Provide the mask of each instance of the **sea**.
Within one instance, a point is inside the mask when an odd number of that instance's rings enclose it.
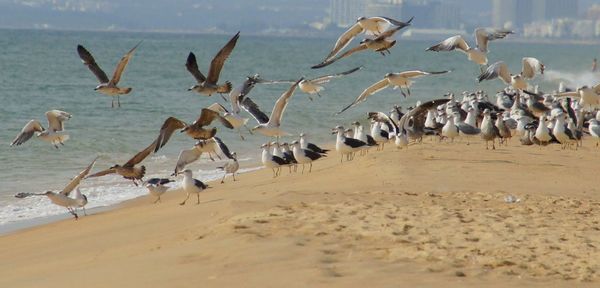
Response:
[[[14,198],[15,193],[27,192],[59,191],[95,158],[99,157],[93,171],[99,171],[115,164],[123,164],[155,139],[164,120],[170,115],[191,123],[197,118],[202,108],[216,102],[229,106],[218,94],[208,97],[186,90],[196,82],[184,67],[188,52],[195,52],[200,70],[206,73],[213,57],[232,35],[122,32],[86,32],[6,29],[0,32],[0,227],[66,214],[66,210],[53,204],[45,197]],[[326,38],[247,36],[241,30],[241,37],[221,73],[220,82],[228,80],[235,86],[240,85],[248,75],[260,74],[264,79],[287,80],[316,77],[348,70],[360,66],[364,68],[348,76],[332,80],[313,101],[298,89],[284,113],[282,127],[291,134],[306,133],[311,142],[324,145],[335,141],[330,129],[338,125],[350,126],[353,121],[367,122],[366,116],[369,111],[389,112],[393,105],[414,106],[416,102],[439,98],[449,91],[459,95],[464,91],[485,90],[493,101],[494,95],[504,87],[499,80],[477,83],[479,67],[459,52],[436,53],[424,51],[436,42],[399,39],[391,54],[383,56],[370,51],[358,53],[321,69],[310,69],[327,55],[336,39]],[[600,52],[596,45],[513,42],[509,39],[490,42],[489,62],[505,61],[513,73],[520,71],[522,57],[538,57],[546,66],[546,73],[531,82],[544,91],[556,90],[561,81],[570,87],[598,84],[599,76],[591,71],[592,59],[600,56]],[[98,81],[79,58],[76,49],[78,43],[86,47],[109,77],[120,58],[139,41],[143,41],[135,53],[121,79],[120,86],[134,88],[131,93],[121,97],[121,108],[111,108],[111,98],[93,90]],[[109,206],[146,194],[146,189],[115,175],[84,180],[79,188],[89,199],[88,208]],[[10,147],[10,143],[30,119],[37,119],[46,127],[45,111],[57,109],[72,113],[72,118],[64,124],[71,138],[58,149],[47,143],[33,138],[21,146]],[[365,88],[379,80],[388,72],[398,72],[415,69],[427,71],[451,70],[451,73],[417,79],[411,89],[411,96],[405,99],[399,91],[389,88],[372,96],[365,102],[339,115],[334,114],[353,101]],[[260,145],[271,139],[242,130],[247,140],[242,141],[236,132],[216,124],[218,135],[232,151],[236,151],[245,172],[260,167]],[[143,162],[147,169],[146,177],[168,177],[173,170],[180,150],[191,148],[196,141],[176,132],[166,146]],[[289,88],[289,84],[256,85],[249,95],[268,115],[277,98]],[[217,169],[225,160],[212,161],[204,156],[201,160],[189,165],[197,179],[208,182],[223,176]],[[257,124],[248,114],[250,127]],[[284,141],[292,141],[296,137],[287,137]]]

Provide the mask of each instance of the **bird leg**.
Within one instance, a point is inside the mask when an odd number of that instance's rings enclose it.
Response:
[[[236,181],[235,177],[235,173],[236,172],[232,173],[233,181]]]
[[[121,107],[120,100],[120,95],[117,95],[117,99],[118,107],[119,109]]]
[[[251,135],[253,135],[253,133],[251,129],[246,125],[244,123],[244,127],[248,130]]]
[[[227,173],[225,173],[221,181],[221,184],[225,183],[224,182],[225,176],[226,178]]]
[[[87,216],[86,210],[84,206],[82,208],[85,216]]]
[[[302,169],[301,174],[303,174],[304,173],[305,165],[304,163],[302,166]]]
[[[67,206],[67,210],[70,211],[68,212],[74,216],[75,220],[78,220],[78,216],[77,214],[72,208],[68,207]]]
[[[180,205],[185,205],[186,201],[189,199],[190,195],[190,194],[188,191],[186,198],[183,202],[180,203]]]
[[[229,102],[228,101],[225,96],[221,93],[219,93],[221,97],[222,97],[225,102]]]
[[[407,96],[403,90],[402,87],[398,86],[400,90],[401,94],[404,98],[407,98]]]
[[[199,197],[200,193],[197,193],[197,205],[201,204],[200,203],[200,201]]]
[[[411,95],[410,88],[408,87],[406,87],[408,94],[409,97]]]
[[[319,97],[321,98],[322,97],[318,91],[316,93],[318,96]]]
[[[158,198],[152,203],[155,204],[158,202],[161,202],[160,197],[159,195]]]
[[[240,137],[242,141],[245,141],[245,139],[240,130],[239,128],[238,131]]]
[[[311,173],[312,169],[312,162],[310,162],[309,169],[309,173]]]
[[[111,108],[114,108],[114,96],[111,100]]]

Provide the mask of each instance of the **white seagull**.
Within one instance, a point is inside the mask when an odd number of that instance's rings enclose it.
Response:
[[[217,168],[222,170],[225,172],[223,177],[220,183],[224,183],[224,180],[227,175],[228,174],[232,174],[233,180],[234,181],[236,181],[235,177],[235,173],[239,170],[239,165],[236,152],[232,152],[234,153],[231,153],[231,159],[232,161],[227,162],[224,166],[218,167]]]
[[[428,71],[413,70],[411,71],[406,71],[398,73],[389,73],[385,74],[384,78],[370,86],[366,89],[349,105],[337,113],[337,115],[356,105],[366,100],[370,96],[390,86],[394,87],[394,89],[399,88],[403,96],[406,97],[406,93],[401,89],[406,87],[408,95],[410,95],[410,89],[409,89],[413,82],[413,79],[429,75],[433,75],[444,74],[451,71],[428,72]]]
[[[10,146],[18,146],[28,141],[37,131],[37,137],[42,140],[50,143],[54,145],[54,147],[58,149],[58,144],[64,145],[64,142],[69,139],[69,135],[64,130],[64,121],[69,120],[72,115],[66,112],[58,110],[52,110],[45,113],[48,121],[48,131],[43,127],[39,121],[34,119],[29,121],[11,143]]]
[[[206,184],[199,180],[193,178],[192,175],[192,171],[188,169],[187,169],[182,172],[184,174],[184,178],[182,182],[182,187],[184,191],[185,191],[187,195],[185,200],[179,204],[184,206],[186,202],[189,198],[191,194],[196,194],[197,196],[197,204],[200,204],[199,194],[204,190],[208,188],[209,188]]]
[[[309,164],[309,174],[312,170],[312,162],[322,157],[326,157],[326,155],[318,153],[308,149],[302,149],[299,141],[295,140],[291,143],[292,147],[293,155],[296,160],[298,164],[302,164],[302,174],[304,171],[304,164]]]
[[[576,89],[576,91],[571,91],[559,93],[553,96],[558,97],[567,97],[580,98],[579,104],[587,111],[593,111],[597,108],[600,108],[600,84],[592,87],[588,86],[583,86]]]
[[[217,137],[214,137],[207,140],[199,140],[191,149],[187,149],[181,150],[180,154],[179,154],[174,172],[172,175],[177,175],[189,164],[196,161],[200,158],[203,153],[208,153],[210,159],[214,161],[211,155],[211,153],[216,155],[219,159],[220,157],[218,151],[219,151],[229,159],[233,159],[234,157],[232,153],[230,153],[229,149],[221,139]]]
[[[526,90],[528,86],[526,79],[533,79],[537,73],[544,74],[545,65],[536,58],[528,57],[524,57],[522,60],[522,71],[518,74],[511,74],[505,62],[501,61],[495,63],[490,66],[477,78],[479,82],[499,78],[507,85],[511,85],[515,89],[521,90]]]
[[[507,30],[497,29],[489,30],[485,28],[477,28],[474,32],[476,43],[476,47],[470,47],[461,35],[457,35],[449,38],[433,46],[429,47],[426,51],[434,51],[438,52],[443,51],[452,51],[457,49],[466,54],[469,60],[480,65],[487,65],[488,42],[493,40],[505,38],[509,34],[513,34],[514,32]]]
[[[271,168],[273,172],[273,178],[277,177],[280,173],[280,170],[281,166],[288,164],[285,160],[280,157],[272,155],[269,150],[271,145],[266,143],[261,145],[262,151],[261,160],[264,166],[268,168]]]
[[[114,98],[116,95],[118,107],[120,107],[120,95],[131,93],[132,87],[123,88],[117,86],[124,71],[136,48],[143,42],[141,41],[137,44],[123,56],[117,65],[113,73],[112,79],[109,79],[105,73],[99,66],[90,52],[81,45],[77,45],[77,51],[82,61],[98,79],[100,83],[94,90],[109,96],[113,97],[111,104],[114,109]]]
[[[84,207],[87,203],[87,197],[80,192],[77,188],[81,182],[91,170],[95,163],[97,159],[96,158],[82,171],[75,177],[59,192],[47,191],[43,193],[20,193],[14,196],[20,198],[24,198],[30,196],[47,196],[51,202],[57,205],[64,207],[73,215],[75,219],[78,219],[78,215],[76,211],[77,207],[83,207],[84,213],[85,215],[85,209]],[[69,196],[73,190],[76,190],[73,198],[69,197]]]
[[[161,202],[161,198],[160,200],[161,195],[165,193],[170,187],[164,185],[174,181],[173,180],[166,178],[152,178],[150,179],[149,179],[143,183],[145,187],[149,190],[150,194],[158,198],[152,203],[154,203]]]
[[[247,97],[242,102],[242,107],[256,119],[259,124],[251,129],[253,131],[258,132],[266,136],[277,137],[277,142],[279,142],[279,137],[289,135],[289,134],[283,131],[280,127],[284,111],[295,90],[299,83],[303,78],[295,82],[287,91],[282,94],[276,102],[271,113],[270,117],[268,117],[260,110],[258,106]]]
[[[354,153],[363,149],[368,144],[364,142],[357,139],[351,138],[346,138],[344,135],[345,130],[344,130],[343,126],[337,126],[332,130],[332,134],[337,134],[336,143],[336,150],[341,156],[340,162],[343,162],[343,157],[346,156],[347,160],[352,160]]]

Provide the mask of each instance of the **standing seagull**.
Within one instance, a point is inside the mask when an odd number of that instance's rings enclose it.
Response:
[[[396,44],[396,40],[393,40],[392,37],[396,32],[403,28],[399,26],[390,29],[382,33],[375,38],[371,39],[366,39],[362,40],[358,46],[356,46],[337,56],[327,58],[322,62],[318,64],[311,67],[313,69],[321,68],[329,65],[341,59],[349,56],[357,52],[365,50],[372,50],[380,53],[385,56],[385,52],[392,53],[388,50]]]
[[[370,86],[366,89],[349,105],[340,111],[335,114],[339,114],[356,105],[366,100],[370,96],[390,86],[395,87],[393,89],[400,88],[401,93],[405,98],[406,96],[405,92],[402,89],[403,87],[407,89],[408,95],[410,95],[410,90],[409,88],[413,83],[412,79],[428,75],[435,75],[448,73],[449,71],[430,72],[417,70],[411,71],[406,71],[398,73],[386,73],[383,79]]]
[[[200,71],[194,53],[190,51],[186,63],[186,67],[196,80],[197,84],[188,89],[188,91],[194,91],[205,95],[210,96],[214,93],[229,93],[232,89],[232,84],[227,80],[224,85],[219,85],[218,82],[219,77],[222,67],[234,48],[239,37],[240,32],[237,32],[230,40],[216,55],[211,62],[210,68],[208,73],[208,77],[205,77]]]
[[[110,174],[116,173],[120,175],[125,179],[132,180],[137,187],[138,185],[137,181],[141,180],[145,174],[146,169],[145,166],[136,167],[136,165],[143,161],[154,149],[156,145],[156,140],[143,150],[139,152],[135,155],[129,161],[122,165],[114,165],[107,169],[88,176],[86,178],[98,177]]]
[[[274,106],[270,117],[267,117],[259,108],[256,104],[246,97],[242,103],[242,107],[256,119],[259,124],[251,129],[266,136],[273,137],[277,137],[277,142],[279,142],[279,137],[288,135],[288,133],[284,132],[280,127],[284,111],[295,90],[299,83],[303,78],[297,81],[285,92],[279,97]]]
[[[150,194],[158,198],[152,203],[154,203],[161,202],[161,198],[160,200],[161,195],[165,193],[170,187],[164,185],[174,181],[173,180],[166,178],[152,178],[144,182],[144,186],[149,190]]]
[[[233,127],[229,121],[228,121],[217,112],[206,108],[203,108],[198,119],[191,124],[188,124],[174,117],[170,117],[166,119],[162,126],[158,137],[156,140],[157,144],[154,152],[156,152],[166,144],[175,130],[180,129],[182,130],[179,132],[184,132],[189,136],[197,140],[205,140],[214,137],[217,131],[215,127],[209,129],[203,128],[212,123],[216,119],[220,121],[226,128],[232,129]]]
[[[47,191],[44,193],[20,193],[14,196],[20,198],[24,198],[30,196],[47,196],[54,204],[65,207],[69,212],[69,213],[73,215],[75,219],[79,219],[75,209],[79,207],[84,207],[87,202],[87,197],[77,190],[74,198],[69,197],[70,193],[75,189],[91,170],[95,163],[97,159],[96,157],[89,165],[67,184],[67,186],[57,193],[52,191]],[[85,214],[85,207],[84,212]]]
[[[514,88],[522,91],[527,89],[528,84],[525,79],[533,79],[537,73],[543,74],[545,67],[538,59],[530,57],[524,57],[522,60],[522,71],[518,74],[511,74],[508,69],[507,65],[502,61],[497,62],[488,67],[478,78],[478,81],[489,80],[500,78],[505,84],[510,85]]]
[[[322,157],[326,157],[326,155],[314,152],[314,151],[307,149],[305,149],[301,148],[301,145],[299,141],[295,140],[291,143],[294,157],[296,160],[298,164],[302,164],[302,174],[304,171],[304,164],[309,164],[309,174],[312,170],[312,162]]]
[[[343,161],[344,156],[346,156],[347,161],[352,159],[355,152],[362,150],[368,144],[364,142],[357,139],[351,138],[346,138],[344,135],[344,130],[343,126],[337,126],[332,130],[332,134],[337,134],[336,143],[336,151],[341,154],[341,158],[340,162],[344,162]]]
[[[58,149],[58,144],[64,145],[63,142],[69,139],[69,135],[64,130],[64,121],[71,119],[71,114],[58,110],[52,110],[45,113],[48,120],[48,130],[45,129],[38,120],[30,120],[24,127],[11,143],[10,146],[18,146],[26,142],[33,136],[35,132],[38,132],[37,137],[42,140],[50,143],[54,145],[54,147]]]
[[[433,46],[429,47],[426,51],[434,51],[438,52],[443,51],[452,51],[456,49],[466,54],[469,60],[480,65],[487,65],[488,59],[487,60],[488,42],[493,40],[505,38],[508,34],[513,34],[514,32],[507,30],[496,29],[489,31],[484,28],[477,28],[474,32],[476,43],[476,47],[470,47],[461,35],[457,35],[449,38]]]
[[[299,137],[300,137],[299,143],[300,141],[300,147],[303,149],[307,149],[317,153],[324,154],[325,154],[330,150],[328,149],[323,149],[316,145],[316,144],[308,142],[306,139],[306,134],[304,133],[300,133]]]
[[[227,162],[224,166],[218,167],[217,167],[225,172],[223,177],[220,183],[224,183],[224,180],[227,175],[228,174],[232,174],[233,180],[234,181],[236,181],[235,177],[235,173],[239,170],[239,165],[236,152],[232,152],[234,153],[231,153],[231,159],[232,161]]]
[[[77,45],[77,51],[84,64],[89,68],[99,81],[100,83],[94,90],[109,96],[113,97],[111,105],[114,109],[114,98],[116,95],[118,107],[120,107],[120,95],[131,93],[132,87],[122,88],[117,86],[124,71],[128,63],[134,52],[141,42],[141,41],[137,44],[123,56],[117,65],[113,73],[113,77],[109,80],[106,74],[99,66],[90,52],[81,45]]]
[[[285,160],[280,157],[272,155],[270,151],[268,150],[270,149],[269,144],[266,143],[261,145],[262,151],[261,160],[263,164],[266,168],[271,168],[273,172],[273,178],[277,177],[280,173],[281,166],[288,164],[292,164],[291,163],[287,163]]]
[[[187,195],[185,200],[179,204],[184,206],[186,202],[189,198],[191,194],[196,194],[197,196],[197,204],[200,204],[199,193],[209,187],[201,181],[193,178],[192,175],[192,171],[188,169],[187,169],[182,172],[184,175],[182,186]]]
[[[339,37],[335,43],[334,47],[326,58],[326,59],[330,59],[336,55],[348,45],[358,34],[363,33],[379,36],[392,26],[400,27],[400,29],[409,25],[413,18],[409,19],[406,23],[386,17],[359,17],[354,25],[352,26]]]

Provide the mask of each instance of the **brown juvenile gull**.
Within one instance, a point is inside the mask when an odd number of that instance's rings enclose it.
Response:
[[[131,159],[121,166],[117,164],[107,169],[88,176],[86,178],[98,177],[110,174],[116,173],[120,175],[124,178],[132,181],[137,187],[138,183],[137,181],[141,181],[145,174],[146,169],[144,165],[137,167],[135,166],[140,163],[150,154],[153,152],[156,145],[156,140],[154,142],[131,158]]]
[[[81,45],[77,45],[77,51],[82,61],[98,79],[100,83],[94,90],[109,96],[113,97],[111,104],[114,109],[114,98],[116,95],[118,107],[120,107],[120,95],[131,93],[132,87],[122,88],[117,86],[124,71],[128,63],[134,52],[141,42],[141,41],[137,44],[123,56],[117,65],[113,73],[113,77],[109,80],[106,74],[99,66],[90,52]]]

